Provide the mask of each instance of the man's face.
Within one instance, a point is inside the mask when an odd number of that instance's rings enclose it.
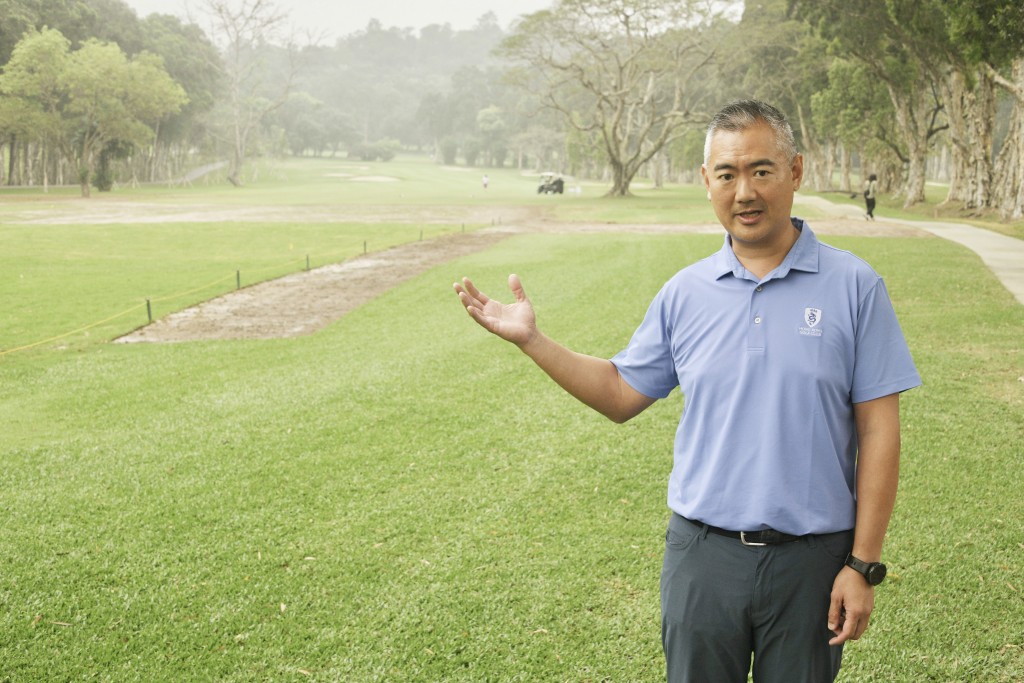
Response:
[[[718,131],[712,136],[707,164],[702,167],[702,173],[711,203],[718,218],[732,238],[734,251],[744,251],[790,247],[792,226],[790,220],[794,193],[799,188],[802,177],[802,156],[798,155],[791,161],[780,148],[773,130],[767,123],[759,122],[741,131]]]

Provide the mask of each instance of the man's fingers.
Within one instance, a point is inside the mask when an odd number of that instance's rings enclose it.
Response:
[[[485,305],[489,300],[487,296],[479,290],[476,287],[468,277],[463,277],[463,285],[466,292],[474,299],[480,302],[481,305]]]
[[[453,287],[464,306],[468,309],[472,307],[482,310],[487,301],[487,297],[477,290],[468,279],[464,279],[463,284],[458,283],[454,283]]]
[[[512,292],[517,302],[521,303],[527,300],[525,293],[518,275],[510,273],[508,281],[509,288]]]
[[[842,623],[842,629],[838,631],[836,637],[829,641],[829,645],[839,645],[844,643],[849,640],[858,640],[866,628],[866,623],[861,620],[850,618],[848,615]]]
[[[465,291],[458,291],[458,294],[460,301],[467,310],[467,311],[471,311],[479,308],[479,303],[474,301]]]
[[[838,620],[833,620],[830,612],[828,628],[837,635],[829,641],[829,645],[839,645],[844,643],[849,640],[857,640],[861,637],[868,627],[869,617],[865,615],[854,615],[844,612],[841,615]]]
[[[829,630],[836,634],[829,642],[830,645],[837,645],[841,644],[847,640],[849,636],[846,632],[849,622],[847,621],[841,597],[837,596],[832,596],[830,603],[827,625]]]
[[[829,630],[837,633],[843,624],[843,619],[842,600],[836,597],[832,597],[828,614],[828,620],[827,622]]]

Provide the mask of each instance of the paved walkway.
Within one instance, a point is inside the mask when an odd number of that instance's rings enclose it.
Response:
[[[883,221],[915,227],[924,230],[942,238],[961,244],[975,252],[1019,302],[1024,306],[1024,241],[987,230],[958,223],[898,219],[885,217]],[[835,204],[823,198],[797,195],[795,202],[813,206],[831,214],[851,218],[863,218],[864,212],[860,207],[846,204]]]

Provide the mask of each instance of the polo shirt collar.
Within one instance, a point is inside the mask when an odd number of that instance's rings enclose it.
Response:
[[[807,222],[792,216],[791,221],[794,227],[799,231],[800,235],[781,264],[766,279],[784,278],[792,269],[808,272],[818,272],[819,242]],[[732,249],[731,238],[727,232],[722,248],[713,257],[713,272],[715,279],[719,279],[731,273],[735,278],[749,279],[753,277],[739,261]]]

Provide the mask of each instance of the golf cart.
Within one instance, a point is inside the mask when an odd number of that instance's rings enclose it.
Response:
[[[546,172],[541,174],[540,179],[540,184],[537,189],[538,194],[563,194],[564,190],[564,181],[561,176],[553,172]]]

